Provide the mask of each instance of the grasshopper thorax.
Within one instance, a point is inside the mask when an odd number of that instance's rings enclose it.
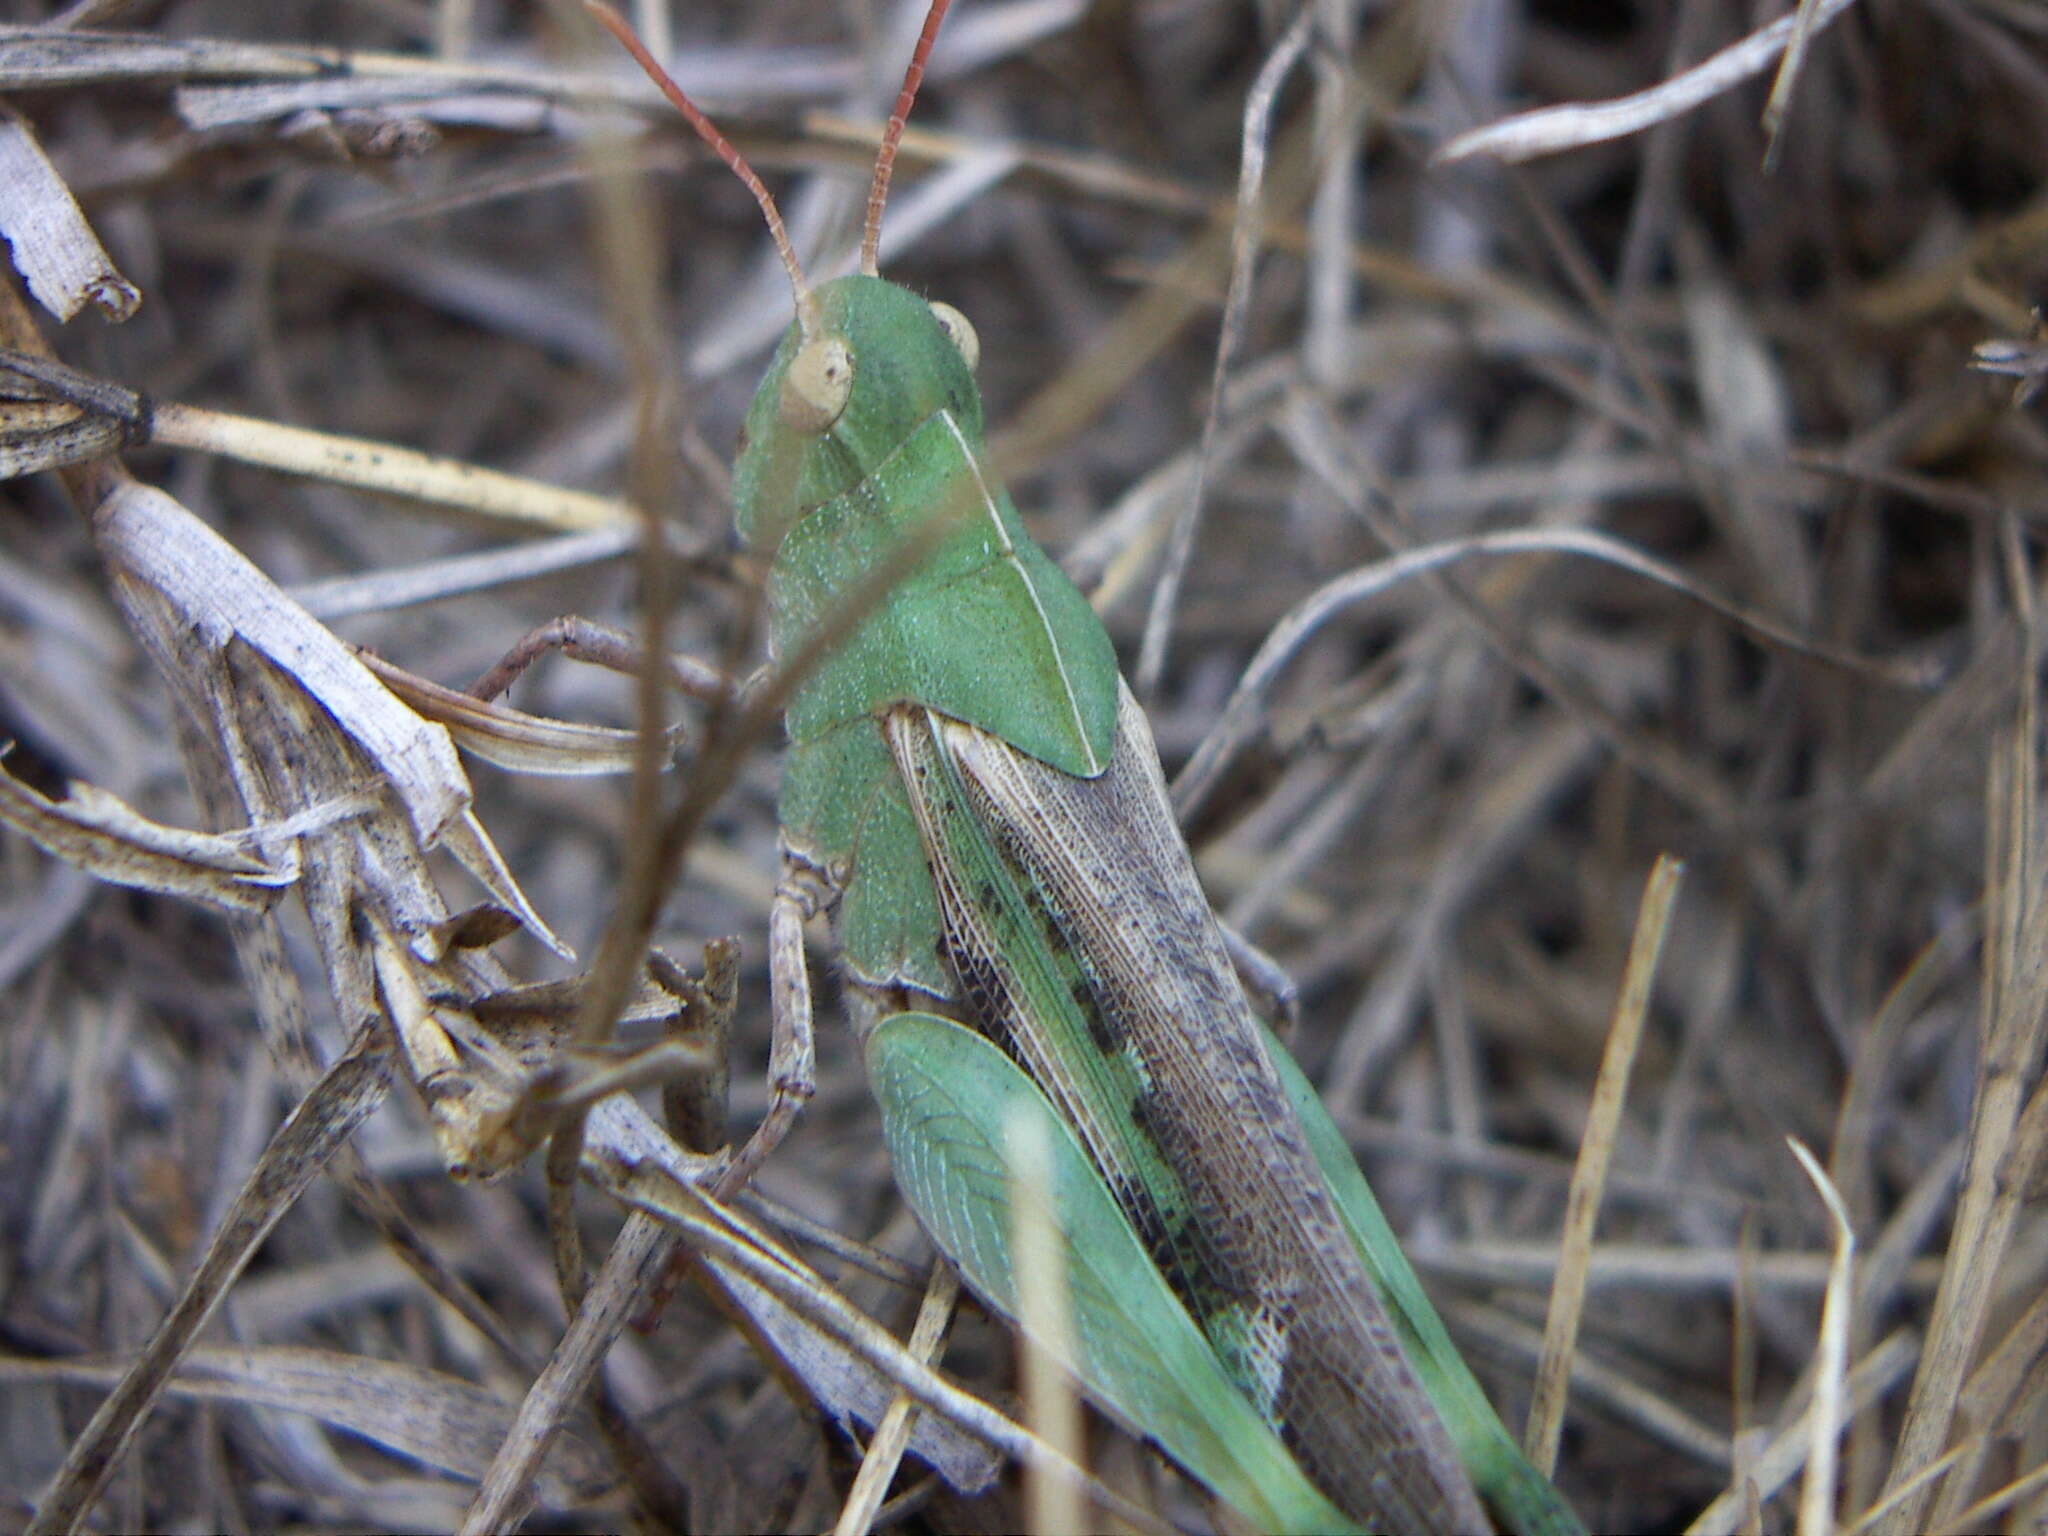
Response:
[[[816,288],[813,325],[791,324],[746,414],[733,478],[740,535],[767,553],[802,514],[845,493],[880,470],[922,424],[941,411],[948,412],[969,441],[979,446],[984,426],[973,370],[978,348],[971,328],[958,311],[879,278],[852,274]]]

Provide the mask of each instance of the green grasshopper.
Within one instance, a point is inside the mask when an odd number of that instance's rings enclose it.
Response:
[[[1016,1105],[1051,1122],[1059,1223],[1077,1314],[1069,1363],[1091,1395],[1262,1524],[1438,1531],[1580,1529],[1569,1509],[1518,1452],[1455,1352],[1323,1107],[1253,1010],[1174,821],[1146,717],[1121,679],[1109,636],[1080,592],[1033,542],[987,464],[973,330],[962,315],[877,276],[878,231],[894,149],[947,1],[935,0],[877,161],[859,274],[808,288],[766,189],[615,19],[610,25],[759,199],[791,276],[797,312],[748,410],[733,482],[740,537],[771,561],[766,596],[773,655],[812,662],[789,698],[781,819],[787,874],[773,907],[774,1104],[738,1164],[755,1165],[809,1094],[812,1051],[800,932],[804,917],[829,910],[899,1182],[942,1249],[990,1305],[1015,1315],[997,1113]],[[1107,1314],[1121,1289],[1164,1280],[1175,1343],[1139,1343]],[[1275,1476],[1248,1486],[1227,1464],[1250,1459]]]

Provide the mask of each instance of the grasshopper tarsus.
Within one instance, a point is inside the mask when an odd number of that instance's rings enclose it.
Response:
[[[664,1118],[672,1135],[687,1149],[702,1154],[712,1154],[725,1144],[730,1080],[729,1052],[736,1001],[740,946],[737,938],[718,938],[704,944],[702,978],[693,977],[657,952],[649,956],[649,969],[655,980],[684,1004],[678,1031],[688,1040],[703,1047],[714,1058],[704,1071],[679,1076],[662,1084]]]
[[[688,1150],[709,1156],[725,1145],[729,1102],[729,1051],[736,1005],[741,947],[737,937],[712,938],[704,943],[702,977],[693,976],[657,949],[648,955],[649,976],[682,1004],[675,1031],[680,1042],[700,1047],[712,1058],[700,1071],[667,1079],[660,1085],[664,1119],[671,1135]],[[689,1248],[679,1245],[631,1321],[636,1332],[652,1334],[672,1296],[692,1267]]]

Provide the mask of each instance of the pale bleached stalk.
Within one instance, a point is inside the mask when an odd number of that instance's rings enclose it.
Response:
[[[1811,37],[1846,11],[1853,0],[1822,0],[1810,16],[1804,11],[1783,17],[1651,89],[1603,102],[1566,104],[1512,116],[1457,136],[1437,151],[1435,158],[1441,164],[1485,155],[1513,163],[1630,135],[1676,118],[1767,69],[1801,35]]]
[[[1852,1264],[1856,1242],[1846,1207],[1821,1164],[1803,1144],[1789,1137],[1788,1144],[1825,1203],[1836,1232],[1830,1274],[1822,1311],[1812,1407],[1809,1416],[1810,1442],[1797,1523],[1800,1536],[1828,1536],[1832,1530],[1839,1439],[1843,1421],[1844,1382],[1852,1300]]]
[[[1664,854],[1653,868],[1640,905],[1638,920],[1590,1109],[1580,1157],[1570,1185],[1556,1281],[1553,1285],[1524,1444],[1529,1460],[1547,1476],[1554,1468],[1560,1439],[1572,1357],[1584,1301],[1595,1226],[1631,1070],[1648,1008],[1655,973],[1684,866],[1680,860]]]
[[[907,1447],[919,1408],[909,1394],[898,1392],[877,1427],[835,1527],[835,1536],[858,1536],[871,1528]],[[944,1258],[935,1259],[929,1281],[907,1348],[914,1358],[929,1363],[937,1358],[959,1294],[958,1276]]]
[[[168,446],[197,449],[276,470],[560,532],[574,532],[624,525],[637,527],[640,521],[630,506],[618,500],[575,491],[380,442],[314,431],[169,401],[155,406],[153,441]]]
[[[1010,1165],[1017,1293],[1021,1326],[1019,1339],[1025,1422],[1038,1436],[1077,1464],[1085,1464],[1079,1400],[1058,1361],[1076,1357],[1060,1233],[1049,1206],[1052,1158],[1041,1121],[1014,1113],[1004,1130]],[[1085,1530],[1084,1512],[1076,1489],[1035,1469],[1027,1469],[1025,1483],[1027,1529],[1048,1536]]]

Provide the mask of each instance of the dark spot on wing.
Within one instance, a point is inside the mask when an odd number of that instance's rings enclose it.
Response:
[[[1191,1309],[1199,1316],[1219,1310],[1228,1302],[1228,1297],[1209,1269],[1193,1259],[1205,1249],[1203,1233],[1192,1215],[1185,1211],[1179,1211],[1163,1221],[1166,1249],[1157,1261],[1181,1277],[1181,1288]]]
[[[1108,1180],[1112,1195],[1138,1234],[1154,1264],[1169,1274],[1175,1254],[1174,1236],[1163,1213],[1138,1182],[1120,1175],[1113,1175]]]
[[[1162,1147],[1160,1127],[1156,1124],[1150,1099],[1146,1093],[1140,1092],[1133,1095],[1130,1105],[1130,1118],[1136,1129],[1156,1148]]]
[[[1091,1040],[1099,1051],[1106,1055],[1114,1054],[1122,1048],[1123,1033],[1116,1019],[1100,1007],[1093,989],[1085,978],[1075,978],[1071,987],[1072,1000],[1084,1019]]]

